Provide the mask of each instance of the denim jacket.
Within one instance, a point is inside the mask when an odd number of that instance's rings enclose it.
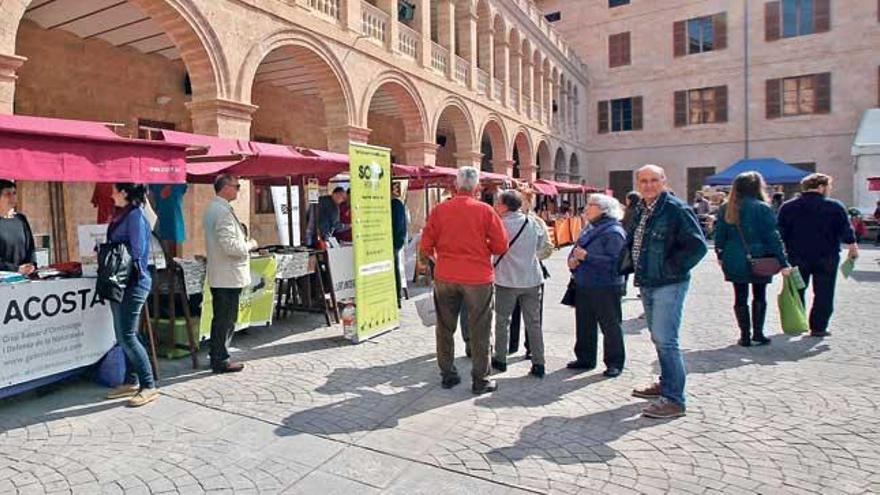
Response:
[[[657,287],[687,281],[690,277],[689,273],[707,253],[708,248],[695,212],[688,204],[667,192],[662,192],[658,198],[652,216],[648,219],[643,238],[641,255],[639,257],[638,266],[634,268],[636,285],[646,287]],[[642,205],[638,210],[633,220],[633,224],[627,235],[627,249],[632,249],[635,231],[646,211]]]
[[[588,227],[582,232],[575,245],[588,251],[587,257],[579,263],[577,267],[571,271],[578,287],[583,288],[592,288],[622,286],[625,280],[618,272],[619,259],[626,242],[626,234],[620,222],[608,217],[603,217]],[[569,256],[573,256],[574,248]]]

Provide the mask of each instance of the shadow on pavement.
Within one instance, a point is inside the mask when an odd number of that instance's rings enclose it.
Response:
[[[829,346],[820,340],[808,337],[775,336],[771,345],[765,346],[744,348],[736,344],[721,348],[685,352],[684,356],[687,367],[689,373],[709,374],[751,365],[766,366],[771,366],[783,363],[790,363],[812,358],[830,350]]]
[[[673,420],[659,420],[647,419],[640,416],[644,403],[630,403],[615,409],[606,410],[574,418],[557,416],[544,417],[526,426],[520,433],[520,437],[514,445],[495,449],[486,455],[491,463],[505,464],[531,458],[541,458],[563,465],[587,463],[607,463],[619,454],[610,444],[633,432],[667,423]]]

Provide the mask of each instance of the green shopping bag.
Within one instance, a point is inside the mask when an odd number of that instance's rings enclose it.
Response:
[[[790,335],[798,335],[809,330],[809,325],[804,305],[795,286],[795,281],[788,275],[783,278],[783,287],[778,296],[778,304],[782,328],[785,334]]]

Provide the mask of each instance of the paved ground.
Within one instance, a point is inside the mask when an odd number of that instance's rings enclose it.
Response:
[[[235,342],[249,367],[241,375],[221,376],[187,369],[188,361],[164,362],[163,398],[137,411],[123,407],[120,401],[101,401],[104,389],[86,382],[71,383],[42,396],[28,395],[0,403],[0,493],[375,493],[707,493],[880,493],[880,373],[875,366],[880,353],[877,335],[880,251],[865,251],[853,280],[840,281],[832,338],[824,340],[780,336],[775,308],[767,318],[774,340],[770,347],[745,349],[735,346],[736,332],[732,323],[732,289],[722,281],[714,260],[707,259],[697,271],[687,306],[683,339],[689,370],[690,409],[687,418],[665,422],[639,418],[643,402],[629,397],[632,387],[648,383],[657,367],[638,301],[624,302],[628,368],[618,380],[602,379],[601,370],[577,375],[564,369],[573,345],[573,313],[557,305],[566,281],[562,253],[554,257],[545,313],[548,375],[543,381],[527,376],[528,364],[516,355],[508,372],[498,376],[500,392],[474,399],[466,383],[452,390],[441,390],[434,357],[433,330],[420,325],[411,302],[404,309],[404,328],[355,347],[340,340],[341,330],[321,328],[320,320],[299,315],[274,328],[253,330]],[[471,367],[463,354],[457,364],[465,377]]]

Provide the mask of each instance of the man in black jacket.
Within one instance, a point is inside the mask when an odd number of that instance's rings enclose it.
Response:
[[[689,286],[690,272],[707,253],[707,245],[694,210],[686,203],[667,190],[665,170],[655,165],[646,165],[635,173],[642,200],[627,235],[627,243],[632,265],[623,269],[634,274],[635,284],[641,288],[641,297],[649,330],[658,355],[661,373],[659,382],[632,392],[635,397],[657,400],[642,411],[645,417],[663,419],[685,416],[685,392],[686,372],[679,344],[679,336],[685,299]]]
[[[801,180],[802,195],[783,204],[778,213],[779,228],[790,263],[798,268],[807,286],[812,278],[814,299],[809,318],[811,337],[825,337],[831,334],[826,330],[833,311],[833,302],[838,266],[840,262],[840,243],[847,244],[848,257],[854,259],[858,256],[858,248],[853,230],[845,207],[841,202],[828,198],[832,188],[832,178],[826,174],[814,173]],[[803,301],[806,288],[799,292]]]

